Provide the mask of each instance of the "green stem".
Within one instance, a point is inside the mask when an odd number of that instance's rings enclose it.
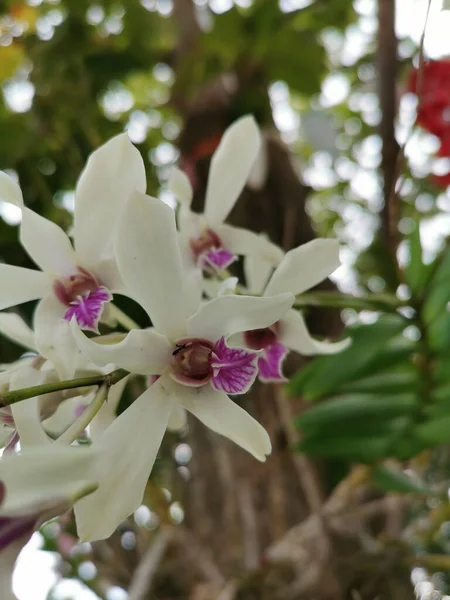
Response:
[[[107,398],[110,386],[105,382],[98,390],[93,400],[86,408],[83,412],[61,436],[56,441],[55,443],[70,444],[80,436],[98,412]]]
[[[67,389],[71,389],[84,387],[88,387],[105,384],[109,387],[124,378],[129,372],[119,369],[105,375],[98,375],[57,382],[53,382],[44,384],[11,391],[7,392],[0,396],[0,406],[8,406],[29,398]]]
[[[307,293],[297,296],[294,305],[295,308],[309,306],[343,308],[352,308],[356,310],[381,310],[385,312],[394,312],[400,307],[405,304],[395,296],[387,294],[381,294],[362,297],[344,294],[337,292],[318,292],[314,293]]]
[[[125,329],[129,330],[136,329],[140,329],[139,325],[125,313],[115,305],[111,303],[110,308],[110,312],[111,316],[117,320]]]

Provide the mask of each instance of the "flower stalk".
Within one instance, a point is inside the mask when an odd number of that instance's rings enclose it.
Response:
[[[97,375],[69,380],[47,383],[35,386],[27,387],[20,389],[7,392],[0,396],[0,406],[8,406],[29,398],[63,390],[70,389],[103,385],[103,384],[108,388],[115,384],[128,375],[128,372],[122,369],[118,369],[106,375]]]
[[[78,438],[90,423],[102,406],[108,397],[109,389],[111,384],[105,382],[98,390],[93,400],[86,408],[83,412],[61,436],[56,441],[55,443],[70,444]]]
[[[405,305],[405,303],[392,294],[374,294],[369,297],[358,297],[337,292],[316,292],[314,293],[303,293],[295,298],[294,308],[302,308],[307,306],[311,306],[337,308],[352,308],[356,310],[379,310],[387,312],[396,312],[398,308]]]
[[[127,330],[130,331],[133,329],[140,329],[140,326],[130,317],[120,309],[114,304],[111,304],[109,308],[111,316],[121,325]]]

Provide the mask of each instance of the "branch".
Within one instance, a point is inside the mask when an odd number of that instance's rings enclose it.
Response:
[[[399,147],[395,135],[395,121],[397,109],[396,92],[397,62],[397,40],[395,32],[395,0],[378,0],[378,34],[376,60],[378,75],[378,93],[381,116],[379,131],[382,141],[382,156],[381,167],[383,175],[383,186],[384,206],[382,212],[382,225],[385,241],[390,253],[393,263],[397,265],[398,230],[397,226],[398,218],[398,204],[395,189],[395,185],[397,177],[397,162]],[[394,194],[390,193],[394,188]]]
[[[201,34],[201,30],[197,20],[196,9],[193,0],[176,0],[173,5],[173,19],[176,25],[178,32],[178,40],[174,55],[174,69],[177,76],[172,91],[171,103],[182,113],[186,112],[188,105],[186,98],[186,90],[192,77],[192,71],[195,63],[194,58]]]
[[[222,588],[225,583],[225,579],[219,568],[214,561],[208,549],[202,546],[186,527],[178,526],[174,532],[176,540],[183,551],[187,562],[191,562],[192,565],[205,579],[218,587]],[[133,600],[130,595],[129,600]]]
[[[342,591],[333,566],[333,545],[328,526],[323,510],[324,506],[324,494],[319,484],[317,474],[310,459],[304,455],[294,453],[292,457],[311,515],[317,519],[317,561],[320,566],[328,564],[328,578],[326,584],[336,600],[342,597]],[[280,420],[283,425],[288,440],[291,446],[299,442],[299,436],[293,425],[292,416],[289,403],[280,387],[275,392],[275,398],[280,416]]]
[[[168,546],[171,537],[168,531],[161,530],[154,541],[147,550],[135,571],[132,578],[129,589],[129,600],[147,600],[153,584],[155,574],[163,558]]]
[[[385,201],[384,214],[385,233],[392,232],[395,225],[394,238],[396,245],[398,236],[397,225],[398,216],[397,211],[397,195],[400,185],[398,184],[404,164],[405,154],[405,149],[411,138],[415,128],[422,98],[423,86],[424,62],[424,45],[426,32],[431,4],[431,0],[428,0],[427,10],[421,37],[419,48],[419,61],[417,79],[417,86],[416,93],[418,97],[418,103],[415,122],[402,146],[398,149],[394,163],[393,172],[393,178],[389,189],[384,188]],[[382,29],[381,4],[389,0],[379,0],[380,4],[379,21],[379,42],[382,42]],[[379,69],[383,68],[381,57],[382,51],[378,46],[379,59],[378,64]],[[380,82],[380,107],[383,112],[383,107],[381,103],[381,80]],[[380,126],[380,132],[382,136],[383,129]],[[393,89],[395,95],[395,82]],[[383,150],[384,148],[384,138],[383,140]],[[385,196],[388,191],[388,197]]]

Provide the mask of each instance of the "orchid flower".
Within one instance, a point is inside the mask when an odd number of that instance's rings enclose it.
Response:
[[[143,492],[171,415],[182,406],[215,431],[229,438],[262,461],[271,450],[270,438],[264,428],[226,394],[246,393],[256,377],[258,353],[240,348],[229,348],[226,339],[233,333],[268,327],[280,319],[293,303],[293,295],[289,293],[263,298],[240,296],[224,296],[202,305],[190,295],[187,274],[183,269],[176,229],[174,211],[163,202],[135,192],[129,199],[121,221],[121,231],[116,244],[116,257],[124,283],[148,313],[154,325],[154,330],[133,330],[118,344],[105,344],[86,337],[73,321],[72,328],[80,348],[95,364],[102,365],[112,363],[133,373],[154,377],[156,381],[117,418],[93,447],[101,448],[104,463],[99,478],[100,488],[89,498],[83,499],[75,508],[78,531],[82,539],[97,539],[109,536],[120,522],[135,510],[142,501]]]
[[[225,132],[220,143],[211,160],[205,202],[204,215],[196,214],[190,210],[193,193],[188,177],[181,170],[173,169],[169,182],[169,187],[181,204],[179,214],[180,243],[183,251],[183,258],[187,267],[201,269],[205,268],[214,272],[221,271],[228,268],[239,255],[257,256],[268,261],[275,266],[281,261],[283,254],[280,248],[259,235],[245,229],[233,227],[224,223],[242,191],[248,179],[260,149],[261,142],[260,133],[252,116],[246,116],[233,123]]]
[[[282,261],[274,271],[268,262],[248,257],[244,262],[244,270],[247,286],[250,292],[260,294],[266,298],[282,293],[289,292],[298,295],[320,283],[340,266],[338,241],[331,239],[316,239],[286,253]],[[231,343],[256,350],[261,350],[258,360],[259,379],[264,382],[279,382],[285,380],[282,373],[282,364],[289,351],[292,350],[302,355],[330,354],[343,350],[350,342],[349,338],[335,343],[322,342],[311,337],[301,313],[297,310],[291,309],[278,321],[269,327],[245,332],[232,337]],[[226,281],[221,288],[221,294],[227,287]]]
[[[73,317],[81,328],[96,331],[105,309],[115,293],[123,293],[123,286],[114,260],[112,243],[123,203],[134,190],[145,191],[146,181],[144,166],[139,152],[130,142],[126,133],[113,138],[93,153],[80,177],[76,187],[74,221],[74,248],[66,233],[58,226],[24,206],[21,190],[16,182],[5,173],[0,172],[0,198],[22,207],[22,221],[20,231],[20,238],[22,246],[42,271],[0,264],[0,309],[41,298],[35,312],[34,325],[37,346],[41,354],[54,362],[60,375],[67,378],[73,375],[75,369],[77,349],[70,334],[69,322]]]
[[[0,586],[2,590],[2,598],[6,600],[15,600],[11,590],[13,569],[18,555],[31,536],[44,522],[65,512],[78,500],[96,490],[96,483],[86,479],[85,474],[91,463],[90,450],[61,447],[56,454],[53,447],[34,447],[33,452],[16,455],[3,456],[0,462]]]

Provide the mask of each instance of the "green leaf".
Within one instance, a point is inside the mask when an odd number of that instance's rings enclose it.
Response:
[[[421,424],[414,429],[414,436],[423,443],[433,446],[450,441],[450,414],[446,417],[440,417]]]
[[[422,248],[420,236],[420,228],[417,223],[408,239],[409,251],[410,254],[408,263],[405,268],[406,281],[411,289],[413,296],[417,296],[420,292],[425,284],[428,277],[429,272],[423,262],[422,253]]]
[[[443,254],[433,276],[430,281],[428,286],[429,290],[425,299],[422,313],[426,323],[430,323],[441,313],[445,310],[447,305],[450,300],[450,249],[447,249]]]
[[[356,380],[363,375],[369,375],[375,371],[374,365],[376,358],[380,357],[384,362],[387,358],[387,349],[389,341],[403,330],[405,323],[402,317],[395,315],[386,315],[373,324],[358,326],[348,331],[352,341],[348,348],[338,354],[319,358],[315,360],[312,366],[306,368],[307,372],[293,377],[288,385],[288,392],[292,395],[303,395],[306,399],[311,400],[335,393],[345,383]]]
[[[372,394],[359,394],[343,395],[315,405],[305,412],[295,418],[295,425],[306,431],[330,425],[337,428],[342,421],[347,426],[350,421],[378,418],[385,420],[389,420],[396,417],[409,415],[416,410],[418,399],[413,393],[404,393],[389,397],[383,397]]]
[[[329,457],[353,460],[364,463],[370,463],[385,457],[390,448],[391,442],[390,437],[384,436],[375,437],[359,436],[323,436],[303,439],[296,447],[297,451],[306,453],[314,456]]]
[[[342,388],[342,392],[347,393],[375,393],[380,395],[385,394],[393,394],[416,391],[420,379],[419,375],[415,369],[411,366],[405,365],[407,370],[398,372],[386,373],[377,374],[345,384]]]
[[[391,491],[403,493],[410,493],[429,494],[431,491],[429,487],[423,482],[400,470],[388,467],[384,465],[381,465],[376,467],[372,470],[371,477],[373,484],[380,489],[386,491]]]
[[[450,347],[450,314],[446,308],[444,308],[443,312],[437,315],[428,326],[428,333],[427,337],[430,348],[434,351],[440,354],[447,351]]]

